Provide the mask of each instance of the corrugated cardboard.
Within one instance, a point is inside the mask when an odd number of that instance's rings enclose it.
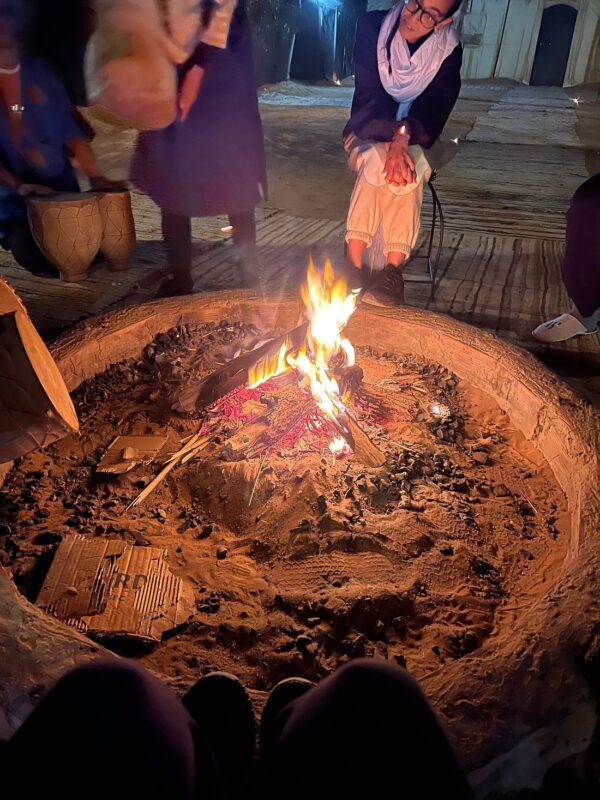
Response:
[[[99,538],[89,539],[79,535],[72,535],[65,538],[58,549],[37,600],[37,605],[69,625],[94,637],[122,637],[158,643],[164,633],[186,622],[194,611],[194,595],[192,589],[170,572],[166,562],[167,551],[160,548],[132,546],[120,541]]]
[[[32,450],[44,447],[78,429],[77,416],[63,379],[52,357],[34,327],[23,305],[9,286],[0,279],[0,464],[23,456]]]
[[[165,435],[134,435],[132,436],[117,436],[105,453],[97,467],[97,472],[116,474],[123,474],[130,471],[139,464],[149,465],[165,446],[169,437]]]

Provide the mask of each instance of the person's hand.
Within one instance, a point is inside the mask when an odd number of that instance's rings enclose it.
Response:
[[[184,122],[187,118],[192,108],[198,97],[204,76],[205,71],[202,67],[195,65],[185,74],[180,87],[178,99],[178,109],[180,113],[180,121]]]
[[[24,197],[34,195],[51,195],[55,193],[53,189],[42,185],[25,183],[21,183],[17,188],[17,192],[19,195]]]
[[[403,187],[411,183],[415,183],[417,178],[414,163],[408,152],[407,144],[401,140],[394,140],[390,144],[384,170],[387,183],[394,186]]]
[[[98,174],[97,176],[90,176],[89,179],[92,190],[96,191],[125,190],[126,186],[122,182],[114,181]]]

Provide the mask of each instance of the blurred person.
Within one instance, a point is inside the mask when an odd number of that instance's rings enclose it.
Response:
[[[532,332],[534,337],[543,342],[557,342],[564,341],[579,335],[593,334],[599,332],[600,294],[600,172],[582,184],[571,198],[570,206],[567,216],[566,247],[561,269],[563,281],[572,302],[571,310],[541,324]]]
[[[225,49],[217,37],[226,31],[227,9],[217,7],[214,13],[221,16],[212,26],[216,36],[205,36],[182,71],[179,118],[166,129],[139,134],[130,179],[161,208],[163,235],[167,245],[168,267],[171,275],[161,286],[159,292],[162,296],[192,293],[193,289],[191,218],[228,214],[240,262],[238,281],[244,287],[257,287],[259,280],[256,240],[255,207],[266,194],[266,166],[262,126],[259,114],[250,31],[247,19],[244,0],[239,0],[231,17]]]
[[[99,172],[89,140],[90,130],[76,114],[61,82],[46,64],[23,49],[22,39],[27,20],[26,6],[19,0],[0,0],[0,242],[5,249],[10,250],[19,264],[34,273],[57,274],[55,269],[42,253],[33,239],[27,219],[27,196],[33,194],[50,194],[54,192],[78,192],[80,188],[71,160],[76,161],[94,188],[105,188],[111,185]]]

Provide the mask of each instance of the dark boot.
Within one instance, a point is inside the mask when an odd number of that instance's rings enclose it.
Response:
[[[191,272],[191,218],[184,216],[169,213],[162,211],[162,230],[167,249],[168,268],[171,276],[162,282],[158,291],[159,297],[193,294],[194,284]]]
[[[214,672],[202,677],[187,693],[182,700],[183,705],[193,718],[204,735],[225,783],[225,789],[229,798],[239,797],[249,779],[255,747],[256,725],[251,699],[245,689],[236,677],[224,672]]]
[[[391,264],[387,264],[381,272],[375,274],[372,282],[364,296],[365,302],[374,305],[385,307],[397,307],[404,304],[404,281],[401,268]]]

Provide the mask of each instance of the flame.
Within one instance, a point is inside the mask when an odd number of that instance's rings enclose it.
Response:
[[[309,321],[306,346],[295,354],[288,355],[287,360],[288,364],[300,372],[306,379],[317,404],[326,416],[336,422],[339,413],[344,411],[344,403],[337,381],[329,374],[332,358],[343,354],[346,367],[355,364],[355,352],[350,342],[340,335],[356,308],[359,293],[350,291],[343,278],[337,278],[330,261],[326,262],[324,270],[321,274],[310,260],[306,281],[302,289],[302,295]]]
[[[290,349],[290,344],[286,338],[276,355],[267,356],[259,360],[253,367],[248,370],[249,384],[248,388],[252,389],[256,388],[271,378],[283,373],[290,368],[287,362],[287,355]]]
[[[355,362],[355,351],[350,342],[340,335],[356,308],[359,291],[350,291],[345,281],[336,276],[330,261],[326,262],[323,272],[319,272],[311,260],[308,268],[306,281],[302,288],[302,296],[308,318],[308,328],[306,342],[294,353],[292,344],[287,338],[276,354],[262,358],[249,372],[249,388],[256,388],[269,379],[283,373],[292,368],[298,371],[303,377],[303,382],[310,390],[318,406],[326,417],[337,423],[337,416],[344,411],[346,397],[342,397],[338,383],[330,373],[332,358],[341,359],[345,366],[352,366]],[[336,437],[330,446],[333,453],[342,453],[348,446],[342,437]]]
[[[341,437],[335,437],[330,444],[329,448],[332,454],[337,455],[343,454],[351,452],[345,439]]]

